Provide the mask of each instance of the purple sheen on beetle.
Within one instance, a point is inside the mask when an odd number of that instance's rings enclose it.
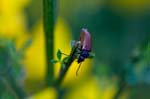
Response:
[[[91,45],[92,40],[91,42],[91,36],[87,29],[83,28],[81,31],[80,39],[82,47],[82,51],[83,50],[91,51],[92,49],[91,50],[92,47],[92,43]]]

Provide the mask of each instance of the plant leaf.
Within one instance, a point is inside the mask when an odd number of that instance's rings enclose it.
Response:
[[[29,39],[23,44],[22,49],[23,51],[27,49],[32,43],[32,39]]]
[[[57,56],[58,60],[61,60],[62,54],[60,50],[57,51]]]
[[[69,58],[70,57],[65,57],[63,60],[63,62],[67,62]]]

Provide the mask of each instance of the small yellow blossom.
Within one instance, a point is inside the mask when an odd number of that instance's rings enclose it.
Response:
[[[32,96],[26,99],[57,99],[57,94],[55,89],[52,88],[48,88],[44,90],[39,92]]]

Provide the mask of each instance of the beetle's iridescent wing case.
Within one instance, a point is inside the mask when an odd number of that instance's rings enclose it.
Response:
[[[91,37],[91,36],[87,29],[83,28],[81,31],[80,39],[82,47],[82,51],[83,50],[91,51],[92,50],[91,47],[92,49],[92,45],[91,42],[92,44]]]

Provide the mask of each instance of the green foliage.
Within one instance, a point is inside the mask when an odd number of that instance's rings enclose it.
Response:
[[[16,49],[15,43],[16,42],[5,38],[0,38],[0,82],[2,85],[1,87],[0,85],[1,89],[3,85],[4,89],[3,91],[0,91],[0,93],[2,97],[2,98],[7,99],[15,99],[13,98],[14,93],[16,94],[18,98],[20,97],[24,97],[25,95],[24,91],[23,90],[23,86],[22,86],[17,83],[20,83],[24,78],[23,66],[22,61],[24,57],[24,53],[27,47],[28,48],[30,44],[31,46],[31,40],[27,40],[24,44],[22,48],[18,49]]]
[[[17,98],[13,95],[7,92],[3,93],[0,97],[2,99],[15,99]]]
[[[61,60],[62,54],[62,53],[59,49],[57,52],[57,56],[58,60]]]
[[[67,62],[69,58],[69,56],[67,57],[65,57],[62,62]]]
[[[57,59],[52,59],[51,62],[52,63],[54,64],[60,62],[61,64],[61,60],[62,54],[61,50],[58,49],[57,54]]]
[[[23,51],[25,51],[32,43],[32,39],[31,38],[29,39],[25,42],[20,50]]]

